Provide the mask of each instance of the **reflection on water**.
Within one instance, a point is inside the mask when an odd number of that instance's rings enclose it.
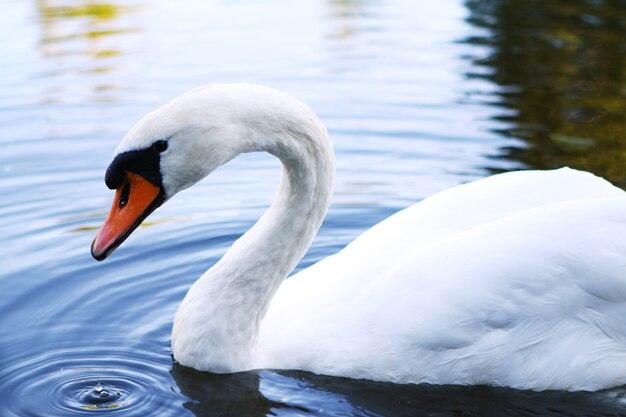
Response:
[[[423,385],[402,385],[324,376],[300,371],[254,371],[228,375],[210,374],[183,367],[175,363],[171,372],[182,394],[190,398],[183,406],[193,412],[196,417],[294,415],[331,416],[480,416],[484,417],[521,416],[614,416],[626,397],[626,392],[618,390],[596,394],[551,392],[543,393],[477,386],[473,387]]]
[[[369,1],[357,0],[329,0],[329,11],[330,17],[333,22],[333,29],[327,36],[334,39],[346,41],[353,37],[355,33],[358,29],[355,25],[354,18],[356,16],[367,17],[368,13],[373,13],[368,7],[363,7],[365,3],[370,3]]]
[[[281,403],[272,401],[265,397],[260,391],[260,375],[256,372],[249,372],[225,375],[203,373],[179,365],[175,363],[171,372],[181,393],[191,399],[182,405],[197,416],[209,416],[242,415],[262,416],[271,415],[272,408],[282,408]]]
[[[508,157],[522,162],[529,167],[542,169],[559,167],[565,165],[591,171],[608,179],[624,188],[626,184],[626,76],[626,2],[619,0],[468,0],[466,4],[471,13],[468,21],[485,32],[465,39],[467,43],[488,46],[488,54],[472,60],[477,67],[468,75],[489,80],[500,87],[495,97],[486,98],[493,104],[511,110],[500,119],[510,124],[499,133],[525,141],[527,146],[509,149]]]
[[[43,53],[50,57],[59,57],[76,54],[84,54],[91,57],[102,58],[121,54],[120,50],[112,47],[103,39],[113,35],[118,35],[138,30],[134,28],[125,27],[118,22],[121,15],[134,9],[111,3],[95,3],[89,2],[66,5],[53,0],[37,0],[41,30],[41,38],[40,43]],[[70,41],[83,41],[81,46]],[[122,45],[118,41],[117,46]]]
[[[81,75],[97,78],[99,75],[114,72],[122,63],[118,56],[128,53],[129,35],[140,30],[137,24],[141,19],[127,19],[128,15],[132,16],[139,9],[138,5],[133,6],[95,1],[69,2],[54,0],[36,0],[40,27],[39,47],[45,57],[56,60],[57,67],[38,76],[48,78]],[[88,93],[93,101],[102,102],[118,101],[115,91],[117,86],[104,78],[101,82],[90,83],[91,91]],[[47,88],[48,96],[43,100],[47,103],[71,102],[71,96],[77,86],[70,79],[63,87]],[[84,90],[80,94],[87,94]]]

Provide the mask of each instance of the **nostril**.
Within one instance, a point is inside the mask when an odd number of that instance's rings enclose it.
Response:
[[[121,208],[125,207],[128,202],[129,197],[130,193],[130,182],[126,181],[122,189],[118,203],[118,206],[121,210]]]

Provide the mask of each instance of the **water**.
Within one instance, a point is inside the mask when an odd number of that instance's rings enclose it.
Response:
[[[0,2],[0,297],[0,415],[9,417],[114,414],[129,416],[317,415],[321,416],[510,415],[625,415],[623,388],[599,393],[536,393],[485,387],[406,386],[319,376],[304,372],[264,370],[232,375],[210,375],[173,364],[169,345],[172,317],[189,286],[257,219],[269,203],[278,183],[279,163],[266,155],[249,155],[236,160],[158,210],[108,261],[95,263],[88,249],[113,197],[102,181],[114,147],[138,118],[165,101],[200,84],[216,81],[253,81],[286,90],[309,104],[327,125],[335,145],[338,167],[333,204],[319,235],[298,269],[339,250],[356,236],[390,214],[437,191],[496,172],[519,168],[569,165],[590,170],[626,186],[626,159],[625,4],[619,1],[461,1],[417,2],[412,0],[244,1],[129,1],[124,3],[4,0]]]

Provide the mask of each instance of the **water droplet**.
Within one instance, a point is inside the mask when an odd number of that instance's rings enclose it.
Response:
[[[83,403],[94,405],[101,405],[110,403],[119,400],[123,393],[112,387],[107,387],[103,386],[99,381],[95,387],[85,390],[80,396]]]

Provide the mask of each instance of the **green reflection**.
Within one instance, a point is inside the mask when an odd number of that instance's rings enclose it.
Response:
[[[152,221],[144,221],[140,224],[139,228],[150,227],[173,222],[188,221],[192,216],[177,216],[175,217],[165,218]],[[67,231],[70,233],[75,233],[90,232],[99,230],[102,224],[95,224],[93,225],[80,226],[71,228]],[[96,217],[96,214],[90,214],[86,216],[78,216],[65,218],[58,221],[61,223],[71,221],[84,220],[82,219]],[[105,217],[107,213],[98,213],[98,217]]]
[[[90,3],[68,6],[55,6],[51,5],[43,9],[44,10],[46,17],[79,17],[86,16],[104,20],[111,19],[117,16],[122,9],[120,6],[114,4],[102,3]]]
[[[626,189],[626,3],[622,0],[469,0],[465,3],[470,11],[469,23],[486,31],[482,34],[465,40],[470,44],[487,46],[487,56],[471,57],[477,69],[470,77],[483,78],[495,83],[500,87],[494,104],[507,110],[506,115],[498,118],[511,126],[498,132],[525,141],[528,147],[507,149],[507,157],[521,162],[532,168],[548,169],[565,165],[591,171]]]
[[[37,3],[40,17],[41,31],[41,38],[40,43],[42,51],[47,57],[62,57],[68,55],[85,55],[91,58],[106,59],[117,56],[122,54],[122,40],[115,39],[123,35],[139,31],[137,28],[129,28],[120,18],[124,15],[136,9],[136,7],[123,6],[113,3],[62,0],[64,1],[39,0]]]
[[[142,20],[129,16],[141,9],[141,0],[110,1],[76,0],[37,0],[38,20],[40,31],[39,47],[42,55],[51,61],[46,70],[39,73],[39,77],[49,79],[49,87],[46,91],[47,96],[40,101],[44,104],[56,104],[70,101],[107,102],[118,102],[122,96],[116,93],[122,88],[111,75],[104,78],[104,74],[113,74],[123,69],[124,55],[133,54],[128,45],[133,45],[133,38],[141,31],[135,25]]]

